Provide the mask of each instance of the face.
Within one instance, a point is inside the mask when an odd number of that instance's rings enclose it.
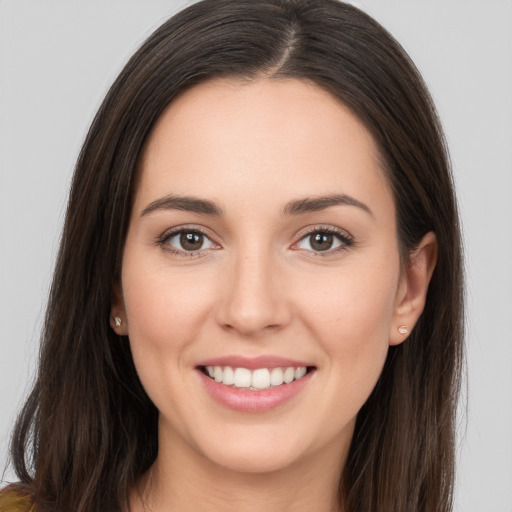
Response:
[[[160,448],[185,449],[199,458],[233,470],[254,472],[276,470],[327,452],[342,455],[350,443],[357,413],[373,389],[384,363],[389,344],[397,341],[398,313],[406,294],[397,245],[394,202],[378,160],[378,152],[369,132],[347,108],[319,87],[297,80],[261,80],[246,84],[217,80],[202,84],[185,92],[165,110],[149,140],[143,157],[122,264],[122,278],[113,312],[123,317],[123,334],[128,334],[137,371],[148,394],[160,412]]]

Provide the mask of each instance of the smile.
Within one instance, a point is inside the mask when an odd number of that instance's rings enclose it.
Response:
[[[209,365],[202,368],[203,370],[211,379],[226,386],[231,386],[235,388],[242,388],[253,391],[263,390],[268,389],[285,384],[289,384],[304,377],[308,373],[308,368],[304,366],[295,367],[291,366],[285,367],[264,368],[250,369],[242,367],[234,368],[230,366],[215,366]]]
[[[317,372],[317,367],[308,362],[273,356],[263,356],[252,358],[232,355],[201,361],[196,367],[196,373],[203,388],[210,397],[220,405],[229,409],[245,413],[261,413],[285,406],[286,403],[293,403],[295,397],[302,394],[304,389],[311,386]]]

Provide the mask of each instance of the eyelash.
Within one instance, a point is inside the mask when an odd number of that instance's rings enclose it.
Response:
[[[183,257],[199,257],[206,249],[202,249],[195,251],[190,251],[178,249],[172,246],[168,242],[175,236],[186,233],[189,234],[198,234],[203,236],[207,240],[216,245],[208,234],[202,230],[196,227],[187,228],[187,226],[173,229],[162,234],[156,241],[157,245],[163,248],[172,254]]]
[[[306,252],[311,253],[315,256],[320,256],[325,257],[345,251],[356,244],[353,237],[341,229],[330,226],[316,226],[310,229],[300,235],[299,240],[292,245],[292,250],[302,250],[299,248],[294,249],[299,243],[316,234],[324,234],[331,235],[336,238],[340,242],[339,246],[334,248],[323,251],[318,251],[305,249]],[[182,257],[197,257],[210,248],[194,251],[189,251],[175,248],[168,243],[172,238],[185,233],[190,234],[198,234],[202,236],[213,244],[217,245],[206,232],[196,227],[186,228],[188,227],[182,227],[173,229],[164,233],[156,240],[156,244],[172,254]]]
[[[317,256],[326,257],[341,253],[354,246],[355,242],[352,236],[344,230],[330,226],[316,226],[309,229],[301,234],[299,240],[293,244],[292,248],[308,238],[316,234],[324,234],[331,235],[336,238],[340,242],[339,246],[333,249],[329,249],[324,251],[306,250],[305,251],[312,254],[315,258]],[[294,250],[301,250],[300,247]]]

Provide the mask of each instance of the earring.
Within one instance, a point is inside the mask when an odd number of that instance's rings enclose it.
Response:
[[[114,320],[114,323],[115,327],[120,327],[122,323],[122,321],[120,317],[119,316],[115,316],[113,320]]]
[[[405,326],[402,326],[398,327],[398,332],[402,335],[403,335],[407,334],[408,330],[407,326],[403,325]]]

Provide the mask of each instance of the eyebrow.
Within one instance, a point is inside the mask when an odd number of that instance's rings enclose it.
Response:
[[[221,216],[223,213],[221,207],[215,203],[208,200],[187,196],[168,195],[152,202],[142,211],[141,216],[146,216],[156,211],[165,210],[179,210],[215,216]]]
[[[373,213],[367,205],[356,199],[346,194],[333,194],[333,195],[314,197],[308,197],[301,199],[292,201],[287,204],[283,210],[284,215],[297,215],[305,213],[320,211],[333,206],[342,205],[353,206],[361,209],[373,217]]]
[[[212,201],[188,196],[180,196],[171,194],[153,201],[142,211],[141,216],[146,216],[156,211],[169,210],[179,210],[215,216],[223,216],[223,209],[216,203]],[[314,197],[308,197],[291,201],[283,208],[283,215],[298,215],[306,213],[321,211],[330,207],[340,205],[345,205],[357,207],[366,212],[373,217],[373,213],[367,205],[356,199],[346,194],[333,194],[333,195]]]

